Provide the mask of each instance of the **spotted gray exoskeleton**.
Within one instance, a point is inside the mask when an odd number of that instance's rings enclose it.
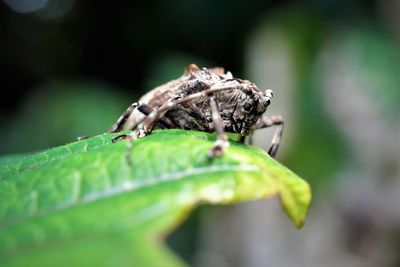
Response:
[[[226,132],[240,133],[242,141],[255,130],[277,125],[268,154],[274,157],[277,153],[283,130],[283,121],[281,116],[268,116],[264,114],[271,101],[273,94],[272,90],[268,89],[263,92],[252,82],[233,77],[230,72],[225,72],[223,68],[200,68],[193,63],[186,67],[184,74],[179,78],[157,87],[143,96],[139,101],[132,104],[119,118],[109,131],[111,133],[119,132],[123,130],[133,130],[132,134],[123,134],[114,138],[113,142],[122,139],[128,139],[133,140],[150,134],[154,128],[165,128],[170,129],[175,128],[197,130],[217,133],[217,138],[213,146],[209,151],[208,156],[210,158],[223,155],[229,144]]]

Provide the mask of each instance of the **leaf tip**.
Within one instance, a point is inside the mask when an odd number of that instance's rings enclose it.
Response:
[[[291,179],[287,179],[284,186],[280,187],[280,193],[281,203],[283,208],[292,221],[295,226],[299,229],[303,227],[308,213],[309,208],[312,198],[312,194],[310,185],[304,180],[298,177],[291,177]]]

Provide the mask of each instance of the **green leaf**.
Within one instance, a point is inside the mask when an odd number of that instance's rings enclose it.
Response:
[[[13,156],[0,159],[0,265],[9,266],[186,266],[183,262],[167,249],[161,240],[185,219],[193,208],[202,203],[227,204],[264,198],[279,195],[284,209],[297,227],[303,225],[311,197],[309,184],[268,156],[265,151],[232,141],[225,155],[210,161],[206,156],[216,136],[205,132],[174,130],[154,131],[151,135],[134,141],[132,150],[127,149],[127,140],[111,144],[112,134],[105,134],[28,156]],[[130,166],[127,160],[128,152],[132,162]]]

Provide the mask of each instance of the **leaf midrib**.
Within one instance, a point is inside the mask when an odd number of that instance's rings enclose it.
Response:
[[[121,195],[131,193],[135,191],[140,190],[154,186],[158,186],[163,183],[179,180],[184,177],[191,176],[200,175],[208,173],[229,172],[259,172],[260,170],[258,166],[250,164],[241,164],[239,165],[225,165],[205,166],[186,169],[183,171],[170,173],[166,175],[159,176],[147,177],[144,182],[135,184],[133,181],[126,181],[122,184],[108,192],[92,193],[84,197],[85,198],[80,197],[73,203],[63,205],[55,206],[55,208],[44,212],[39,212],[35,214],[10,221],[6,221],[0,224],[0,229],[3,228],[3,229],[14,226],[26,220],[30,220],[39,217],[47,216],[61,212],[67,209],[70,209],[80,205],[84,205],[94,203],[94,202]]]

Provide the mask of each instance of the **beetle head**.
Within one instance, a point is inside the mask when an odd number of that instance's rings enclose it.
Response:
[[[246,96],[244,100],[240,111],[244,114],[244,118],[240,133],[243,136],[248,136],[252,128],[254,128],[258,120],[266,110],[270,103],[272,99],[273,95],[273,91],[271,89],[267,89],[264,93],[260,90],[253,84],[249,84],[243,91],[245,92]]]

